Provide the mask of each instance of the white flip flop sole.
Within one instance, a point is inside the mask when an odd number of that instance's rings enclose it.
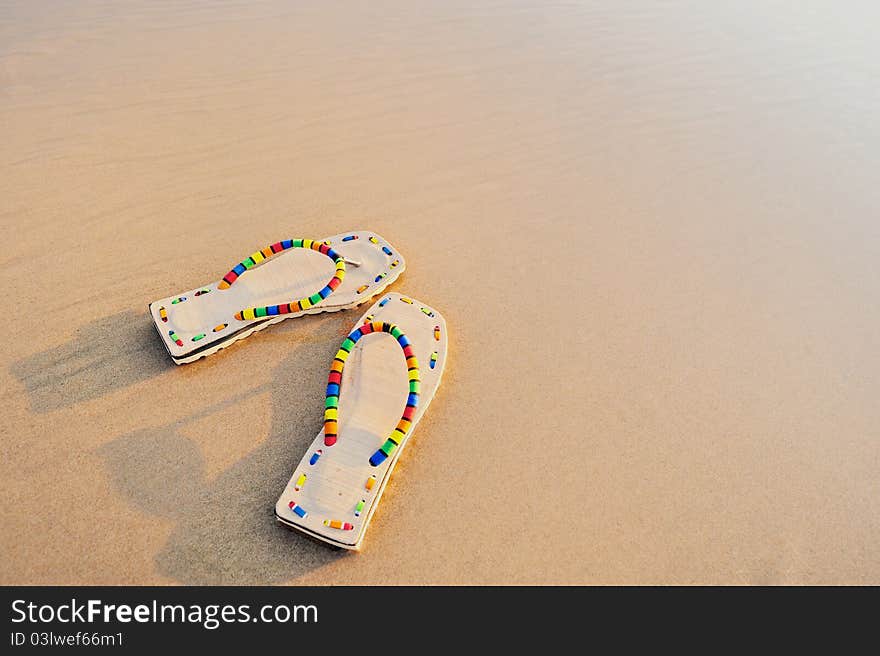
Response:
[[[307,302],[334,276],[334,260],[309,247],[292,247],[273,256],[272,246],[262,250],[267,257],[253,264],[246,271],[242,265],[236,265],[241,274],[234,277],[233,284],[225,284],[223,279],[152,302],[149,311],[162,341],[175,363],[185,364],[209,355],[270,325],[298,316],[349,309],[365,303],[397,279],[406,267],[405,258],[388,242],[371,231],[352,231],[330,237],[320,242],[306,242],[327,245],[345,260],[344,277],[333,292],[314,303]],[[239,319],[235,315],[247,308],[267,308],[267,306],[282,307],[283,313]],[[299,299],[305,301],[291,309],[286,305]],[[294,241],[286,240],[285,248]]]
[[[445,321],[438,311],[423,303],[396,293],[385,293],[357,322],[331,365],[325,408],[325,426],[308,449],[275,506],[275,516],[280,523],[341,548],[356,550],[361,547],[366,530],[398,459],[439,386],[447,357],[447,333]],[[330,412],[329,419],[326,408],[334,409],[334,402],[339,413]]]

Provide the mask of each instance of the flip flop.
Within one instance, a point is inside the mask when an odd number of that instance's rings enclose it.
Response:
[[[282,320],[307,314],[338,311],[358,306],[380,293],[405,270],[405,259],[388,242],[372,232],[358,231],[336,235],[323,240],[295,239],[280,241],[254,253],[234,267],[219,280],[151,303],[149,309],[157,330],[174,362],[178,364],[188,363],[216,352],[232,343]]]
[[[324,426],[300,462],[275,507],[275,516],[280,523],[341,548],[356,550],[361,546],[366,530],[397,461],[439,386],[447,355],[447,334],[445,321],[438,311],[418,301],[393,293],[386,294],[364,314],[342,344],[331,365],[326,392]]]

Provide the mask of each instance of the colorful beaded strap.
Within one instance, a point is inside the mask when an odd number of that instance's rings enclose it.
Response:
[[[396,325],[385,322],[366,323],[354,331],[344,340],[331,365],[326,392],[324,422],[324,445],[331,446],[337,442],[339,396],[343,369],[347,358],[357,342],[366,334],[382,332],[392,335],[402,348],[407,364],[409,384],[409,393],[405,409],[399,422],[386,441],[369,459],[371,466],[378,466],[397,448],[411,427],[412,419],[419,402],[420,381],[418,361],[407,337]]]
[[[228,289],[244,272],[276,254],[291,248],[306,248],[322,253],[334,261],[336,268],[335,274],[324,288],[312,295],[299,300],[284,304],[264,307],[243,309],[233,316],[238,320],[252,320],[257,318],[304,311],[316,305],[329,296],[343,281],[345,274],[345,259],[325,243],[308,239],[283,240],[254,253],[231,269],[223,278],[218,286],[220,290]]]

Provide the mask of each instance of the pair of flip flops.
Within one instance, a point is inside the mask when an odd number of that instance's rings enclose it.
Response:
[[[384,291],[406,269],[405,259],[392,245],[375,233],[356,231],[318,240],[301,239],[283,240],[256,252],[232,268],[221,279],[150,304],[150,313],[161,338],[174,362],[182,365],[212,354],[233,343],[286,318],[355,308],[381,293],[380,299],[361,316],[333,359],[328,377],[324,411],[324,426],[300,462],[275,507],[277,521],[341,548],[360,549],[366,530],[400,454],[439,386],[447,355],[446,322],[437,310],[412,298]],[[386,338],[368,337],[374,333],[384,333]]]

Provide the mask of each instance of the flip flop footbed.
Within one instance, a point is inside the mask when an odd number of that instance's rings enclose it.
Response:
[[[342,343],[350,349],[339,378],[333,379],[332,366],[330,380],[340,380],[338,389],[328,382],[328,402],[332,405],[332,392],[338,393],[338,423],[335,443],[327,445],[327,423],[305,453],[275,507],[276,518],[282,523],[337,546],[348,549],[360,549],[367,528],[395,465],[439,386],[447,355],[447,333],[445,321],[437,310],[419,301],[394,293],[386,293],[353,325],[354,345],[350,339]],[[389,444],[389,434],[399,442],[387,455],[375,456]],[[404,340],[382,331],[382,325],[394,324]],[[417,406],[410,411],[414,377],[418,381]],[[416,360],[406,358],[402,345],[408,343]],[[405,435],[393,431],[402,424],[409,426]],[[370,324],[369,332],[357,338],[363,324]],[[408,425],[401,418],[402,413],[411,415]],[[414,375],[412,367],[416,361],[418,369]]]
[[[222,278],[153,302],[148,306],[154,323],[167,350],[176,363],[183,364],[205,356],[270,325],[288,318],[328,311],[335,311],[356,307],[379,293],[400,276],[406,265],[404,258],[391,244],[377,234],[367,231],[352,231],[321,240],[346,260],[344,277],[338,287],[324,299],[301,310],[291,311],[285,304],[310,297],[326,286],[336,273],[334,261],[325,255],[309,248],[291,248],[268,258],[239,275],[231,285],[225,284]],[[247,318],[234,316],[244,309],[283,305],[284,314]]]

